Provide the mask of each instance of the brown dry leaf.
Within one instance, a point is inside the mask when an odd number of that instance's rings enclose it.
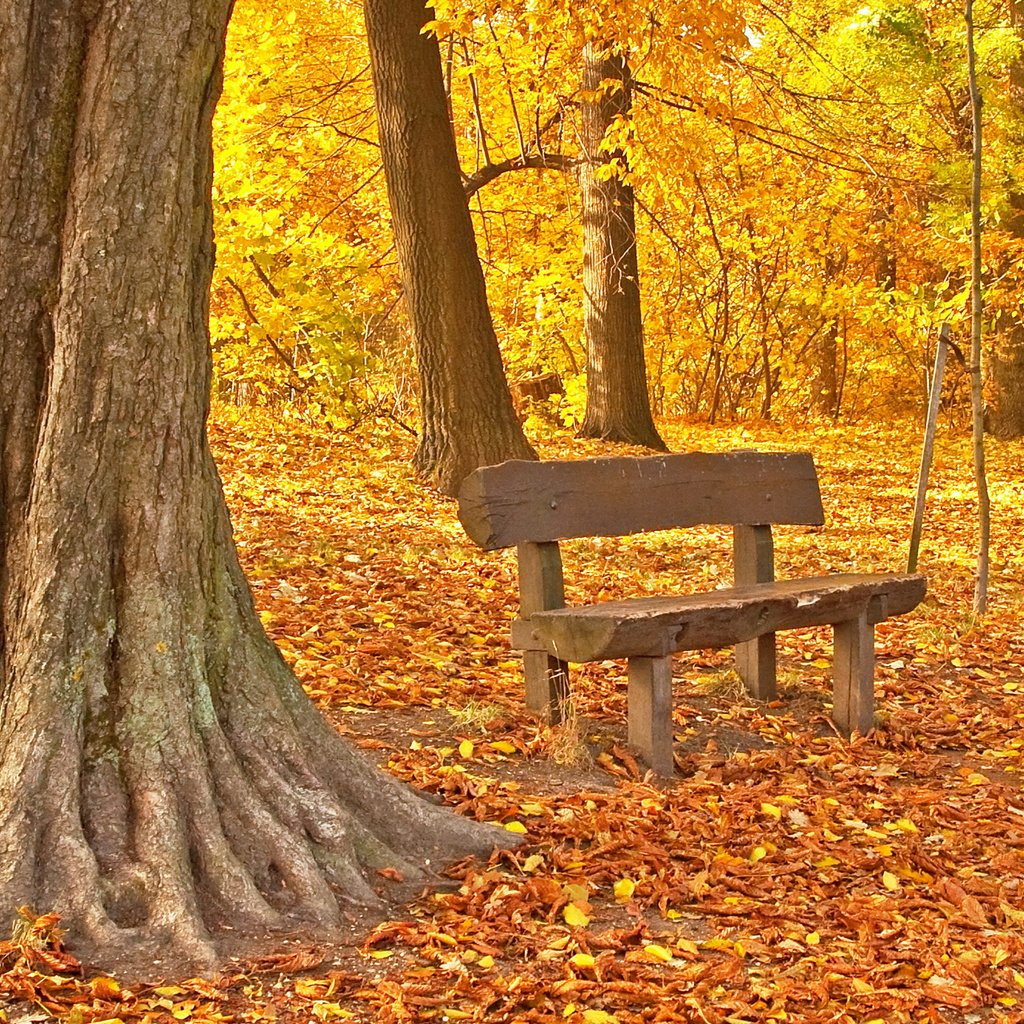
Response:
[[[323,963],[326,958],[326,952],[311,946],[291,951],[263,956],[250,962],[247,968],[248,972],[255,973],[272,973],[291,974],[313,969]]]

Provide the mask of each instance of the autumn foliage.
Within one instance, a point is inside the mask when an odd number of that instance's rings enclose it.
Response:
[[[214,431],[239,540],[264,623],[327,716],[371,757],[471,818],[499,822],[525,839],[520,850],[452,869],[452,886],[422,897],[395,920],[357,925],[353,949],[282,941],[268,955],[237,961],[214,981],[135,984],[57,974],[31,949],[0,981],[5,992],[77,1021],[148,1020],[566,1021],[606,1024],[648,1021],[961,1021],[985,1007],[1012,1015],[1023,1004],[1024,810],[1020,797],[1023,644],[1020,637],[1022,496],[1019,481],[994,488],[998,534],[992,612],[982,627],[969,619],[972,502],[964,436],[943,429],[922,555],[931,595],[919,611],[878,628],[877,729],[848,743],[828,725],[828,636],[821,630],[780,636],[781,700],[767,707],[747,698],[730,673],[728,652],[698,652],[676,658],[676,780],[656,786],[623,745],[625,680],[621,664],[587,665],[573,677],[576,720],[556,732],[537,725],[521,706],[519,666],[506,640],[516,598],[513,556],[481,553],[460,533],[453,503],[422,491],[406,466],[413,442],[402,432],[332,432],[301,422],[220,408]],[[673,449],[811,448],[819,468],[830,518],[823,529],[779,529],[779,574],[901,568],[913,491],[916,439],[891,429],[808,431],[675,425],[668,432]],[[723,531],[693,531],[569,545],[575,599],[717,584],[730,574],[729,539]],[[993,476],[1012,481],[1019,444],[995,449]],[[543,452],[549,456],[598,452],[557,433]]]
[[[961,19],[956,5],[699,3],[664,0],[654,15],[643,5],[544,2],[464,5],[447,0],[435,7],[453,123],[506,369],[513,385],[555,373],[561,390],[534,407],[541,417],[579,426],[586,390],[580,189],[574,167],[581,160],[581,108],[595,97],[582,89],[582,46],[596,38],[630,59],[633,106],[609,128],[602,148],[618,155],[601,173],[622,175],[635,190],[647,365],[655,415],[855,417],[908,411],[923,401],[938,325],[964,317],[968,259],[968,119]],[[219,113],[217,207],[220,265],[214,296],[216,363],[220,392],[247,401],[306,400],[339,424],[381,413],[415,421],[409,330],[402,309],[377,145],[363,31],[356,6],[284,1],[236,8],[224,100]],[[1019,168],[1020,28],[1001,5],[987,4],[978,17],[986,112],[985,255],[990,353],[1009,355],[1020,294]],[[947,385],[954,404],[967,394],[959,364]]]

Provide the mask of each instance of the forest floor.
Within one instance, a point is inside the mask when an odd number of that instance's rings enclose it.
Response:
[[[449,802],[459,813],[502,824],[525,840],[517,851],[452,869],[453,882],[336,949],[295,940],[255,959],[234,961],[215,980],[149,979],[143,984],[50,977],[17,963],[0,981],[10,998],[9,1020],[146,1021],[568,1022],[575,1024],[650,1022],[979,1022],[1024,1020],[1024,443],[988,442],[993,521],[990,611],[980,622],[970,616],[977,516],[968,437],[959,429],[940,430],[920,561],[930,592],[920,609],[877,628],[877,728],[850,743],[837,735],[829,720],[831,640],[826,629],[780,634],[780,699],[767,706],[747,698],[730,669],[729,651],[691,653],[675,659],[676,778],[659,785],[625,749],[625,674],[619,663],[573,668],[574,720],[554,729],[538,725],[522,707],[520,669],[506,638],[518,597],[512,552],[482,553],[461,532],[454,503],[421,489],[408,468],[414,439],[400,432],[328,432],[291,419],[218,408],[212,431],[241,551],[265,625],[325,715],[388,771]],[[825,527],[776,530],[778,576],[904,569],[919,459],[920,429],[907,425],[849,427],[679,424],[664,430],[672,450],[811,450],[818,466],[827,518]],[[564,545],[569,601],[714,587],[731,580],[729,531],[711,529]],[[630,450],[581,442],[563,434],[540,446],[543,457],[581,457]]]

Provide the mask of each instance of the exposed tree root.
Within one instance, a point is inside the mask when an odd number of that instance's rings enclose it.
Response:
[[[315,710],[258,624],[243,578],[226,543],[211,543],[199,593],[143,594],[144,612],[128,579],[111,590],[103,572],[92,578],[103,594],[118,593],[109,610],[117,626],[77,630],[77,655],[53,651],[41,639],[25,667],[34,689],[11,688],[3,710],[3,768],[0,781],[0,904],[11,911],[20,904],[63,914],[72,951],[86,962],[159,951],[173,971],[216,965],[218,929],[228,926],[235,936],[299,927],[326,936],[343,926],[345,907],[385,909],[383,867],[411,882],[428,882],[450,861],[512,843],[508,832],[457,817],[380,772],[343,741]],[[219,506],[220,540],[226,539],[226,517]],[[64,692],[60,714],[48,693]]]

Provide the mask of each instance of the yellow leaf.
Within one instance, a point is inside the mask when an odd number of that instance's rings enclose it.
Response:
[[[526,858],[523,864],[523,871],[527,873],[535,872],[544,862],[543,856],[538,854],[532,854]]]
[[[777,820],[781,819],[782,812],[779,807],[771,803],[763,802],[761,805],[761,809],[763,813],[772,817]]]
[[[883,872],[882,879],[884,886],[891,891],[897,891],[900,887],[900,882],[896,875],[888,871]]]
[[[121,988],[119,983],[113,978],[100,976],[93,979],[90,983],[90,987],[94,998],[110,1000],[117,998],[121,993]]]
[[[376,959],[383,959],[391,957],[393,954],[393,950],[372,950],[368,953],[370,957]]]
[[[590,917],[586,914],[574,903],[569,903],[563,910],[563,919],[572,927],[586,927],[590,922]]]
[[[902,831],[910,833],[915,833],[919,831],[913,821],[907,818],[899,818],[894,824],[896,828]]]
[[[662,962],[669,962],[673,957],[672,951],[664,946],[656,944],[649,944],[644,947],[644,951],[651,959]]]
[[[477,960],[477,966],[486,969],[493,967],[495,963],[493,956],[489,955],[484,955]]]
[[[441,1012],[443,1017],[452,1020],[467,1020],[472,1018],[472,1014],[468,1012],[453,1008],[443,1008]]]
[[[699,948],[697,944],[691,940],[685,939],[678,939],[675,943],[676,950],[691,956],[699,956]]]
[[[504,829],[512,833],[520,834],[524,834],[528,831],[526,827],[523,823],[516,820],[514,820],[504,824]]]
[[[818,945],[821,940],[820,932],[814,931],[809,933],[805,937],[805,943],[808,945]]]
[[[469,740],[462,740],[459,745],[459,754],[463,759],[467,759],[473,756],[475,749],[473,742]]]
[[[324,1021],[334,1019],[351,1019],[354,1015],[351,1011],[343,1008],[337,1003],[320,1000],[313,1003],[312,1010],[312,1014],[319,1019]]]
[[[596,961],[592,955],[584,953],[576,953],[569,961],[571,965],[580,968],[594,968]]]
[[[874,994],[874,988],[862,979],[854,977],[855,978],[851,978],[851,984],[855,992],[862,994]]]
[[[767,856],[767,851],[765,847],[761,846],[756,846],[751,852],[750,859],[753,863],[757,863],[762,859]]]
[[[618,1024],[618,1018],[612,1014],[600,1009],[588,1009],[581,1012],[583,1019],[587,1024]]]
[[[502,740],[500,741],[491,742],[490,745],[492,749],[504,754],[511,754],[515,753],[516,749],[515,745],[511,742]]]
[[[1014,981],[1018,984],[1019,987],[1024,988],[1024,974],[1014,971],[1013,974]]]
[[[545,814],[546,810],[544,806],[540,804],[531,802],[527,802],[519,805],[519,809],[523,814],[531,816],[540,816]]]
[[[733,943],[727,939],[719,937],[714,937],[702,943],[706,948],[716,950],[727,950],[731,951],[733,947]]]
[[[629,878],[622,878],[615,882],[613,889],[614,895],[616,900],[621,903],[627,902],[634,894],[636,887],[635,882]]]

